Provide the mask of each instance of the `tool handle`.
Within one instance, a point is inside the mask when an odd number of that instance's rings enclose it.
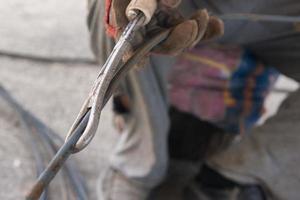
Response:
[[[143,13],[145,17],[144,23],[141,25],[145,25],[149,23],[151,19],[154,14],[157,7],[157,0],[131,0],[126,10],[126,14],[130,21],[131,20],[137,15],[137,11],[139,11]]]

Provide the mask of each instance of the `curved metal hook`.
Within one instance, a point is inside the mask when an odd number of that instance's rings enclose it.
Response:
[[[106,93],[111,81],[115,74],[118,69],[124,54],[128,51],[130,47],[130,43],[134,36],[134,33],[140,28],[144,21],[144,15],[140,12],[135,19],[128,24],[125,30],[119,40],[116,44],[112,52],[103,67],[99,74],[89,95],[82,107],[80,112],[70,130],[68,133],[66,140],[68,140],[73,133],[76,128],[79,124],[83,116],[90,110],[90,114],[88,123],[81,137],[77,143],[75,147],[74,151],[79,151],[83,149],[90,143],[94,136],[97,130],[100,118],[102,107],[104,103]]]

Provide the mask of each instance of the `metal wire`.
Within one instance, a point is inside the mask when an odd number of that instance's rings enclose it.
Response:
[[[78,171],[75,167],[75,165],[71,160],[67,162],[63,168],[63,172],[62,174],[68,178],[66,179],[65,179],[61,182],[65,182],[65,186],[62,188],[62,193],[66,193],[64,196],[68,199],[69,194],[68,193],[65,188],[67,188],[71,186],[71,189],[69,189],[78,200],[86,200],[87,198],[87,191],[85,185],[85,183],[83,183],[82,177],[78,176],[80,175]],[[39,126],[38,127],[39,123],[36,119],[32,119],[32,117],[27,115],[26,119],[35,125],[34,127],[39,134],[40,138],[41,138],[41,142],[47,146],[48,151],[52,152],[52,157],[58,149],[63,143],[63,139],[61,138],[56,134],[50,130],[48,131],[41,131],[43,130],[47,130],[43,127]],[[57,142],[54,141],[55,138]],[[69,179],[69,183],[67,182]]]
[[[47,161],[43,159],[44,157],[43,150],[50,156],[54,155],[57,150],[59,145],[63,144],[63,140],[55,133],[46,126],[38,119],[30,113],[23,108],[0,84],[0,97],[7,102],[16,114],[19,121],[28,138],[28,143],[30,147],[36,162],[37,172],[37,176],[39,176],[46,166]],[[74,199],[74,197],[79,200],[87,200],[87,192],[85,184],[82,178],[72,162],[68,161],[65,166],[62,174],[58,180],[59,187],[61,195],[60,199]],[[46,189],[42,194],[39,200],[45,200],[49,199],[49,193]],[[67,182],[69,179],[69,183]]]
[[[87,124],[89,117],[89,112],[82,120],[80,124],[76,129],[74,133],[70,138],[59,150],[49,164],[44,171],[39,177],[29,194],[26,198],[28,200],[37,200],[49,183],[56,175],[65,162],[69,157],[72,154],[74,146],[81,136]]]
[[[29,193],[26,198],[28,200],[37,200],[44,190],[55,176],[59,170],[64,164],[71,154],[74,153],[74,148],[77,142],[83,133],[87,125],[90,116],[91,110],[88,111],[83,117],[74,132],[60,149],[44,171],[40,176]],[[112,94],[113,90],[117,85],[122,77],[124,77],[130,69],[134,67],[137,62],[141,59],[145,57],[150,50],[159,43],[166,38],[170,31],[165,31],[158,34],[151,39],[146,42],[143,46],[136,51],[136,52],[122,68],[117,71],[112,81],[109,86],[106,94],[104,104],[100,107],[102,108],[108,100]]]

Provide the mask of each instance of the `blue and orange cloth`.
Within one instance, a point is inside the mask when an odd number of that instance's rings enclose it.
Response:
[[[177,62],[170,73],[169,82],[169,93],[171,104],[181,110],[192,114],[203,120],[208,121],[218,126],[231,133],[242,134],[246,132],[256,125],[262,115],[266,112],[265,103],[265,99],[272,89],[278,78],[281,74],[273,68],[265,66],[254,57],[249,51],[236,47],[229,47],[212,46],[208,47],[199,47],[182,55]]]

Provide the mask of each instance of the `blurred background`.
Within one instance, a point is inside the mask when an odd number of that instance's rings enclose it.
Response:
[[[75,118],[100,68],[93,63],[93,58],[89,46],[88,30],[86,24],[86,1],[82,0],[63,1],[59,0],[10,0],[0,2],[0,83],[24,108],[32,113],[50,128],[64,137]],[[14,113],[4,101],[0,98],[0,199],[7,200],[24,199],[24,195],[36,178],[36,169],[32,152],[29,146],[24,133]],[[111,129],[111,113],[108,105],[105,110],[98,134],[92,143],[87,149],[72,157],[87,183],[89,199],[96,199],[96,180],[109,153],[115,137]],[[63,199],[55,192],[51,194],[53,199]],[[102,143],[103,138],[111,143]]]

